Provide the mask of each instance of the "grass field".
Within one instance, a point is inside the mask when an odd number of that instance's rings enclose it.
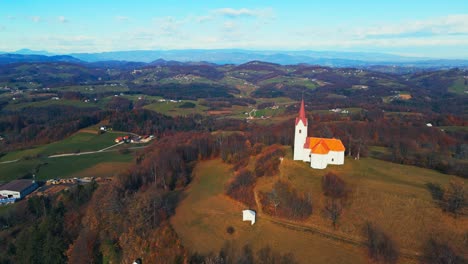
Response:
[[[468,91],[468,85],[466,84],[466,80],[463,78],[461,77],[456,80],[455,80],[453,84],[448,90],[451,92],[459,94],[467,94],[464,92]]]
[[[12,152],[7,154],[0,158],[0,162],[24,158],[27,157],[35,157],[40,155],[47,156],[54,154],[65,153],[70,153],[90,151],[96,151],[110,146],[114,144],[114,138],[125,135],[127,133],[117,132],[109,132],[99,135],[97,133],[79,132],[63,140],[44,145],[30,149]]]
[[[99,106],[94,103],[90,102],[91,103],[86,103],[83,101],[59,99],[61,100],[46,100],[34,102],[20,103],[12,103],[8,104],[5,108],[7,110],[20,110],[29,107],[45,107],[53,105],[62,105],[87,108],[85,107],[97,107]]]
[[[265,80],[260,83],[263,85],[274,85],[278,87],[282,87],[284,85],[299,85],[307,87],[309,89],[314,89],[319,86],[314,82],[308,79],[309,78],[292,77],[282,76],[280,77],[276,77]]]
[[[0,182],[5,182],[23,177],[24,175],[35,173],[38,180],[43,180],[55,178],[88,177],[86,176],[105,177],[112,176],[119,172],[124,170],[132,164],[133,156],[131,153],[127,154],[121,154],[118,152],[106,152],[86,155],[51,158],[40,158],[25,160],[21,160],[17,162],[5,164],[0,164]]]
[[[224,241],[228,240],[239,247],[249,243],[255,250],[267,245],[283,253],[292,252],[301,263],[310,263],[311,258],[316,263],[362,263],[366,261],[360,249],[338,244],[334,241],[312,234],[288,229],[268,221],[263,221],[260,215],[255,225],[251,226],[249,222],[242,222],[242,210],[247,208],[223,195],[225,182],[232,176],[228,166],[218,159],[199,163],[194,172],[195,178],[186,192],[186,196],[176,210],[176,214],[171,218],[171,222],[183,243],[189,250],[204,253],[218,251],[223,245]],[[232,226],[236,229],[234,234],[230,235],[226,233],[227,226]]]
[[[464,237],[468,232],[468,219],[464,217],[454,218],[443,213],[435,204],[425,186],[428,181],[446,185],[453,176],[442,174],[435,171],[409,166],[395,164],[370,158],[365,158],[360,160],[346,159],[344,166],[331,166],[324,170],[314,170],[309,168],[307,163],[293,161],[286,157],[280,167],[280,175],[274,177],[258,179],[255,192],[269,190],[277,178],[288,181],[301,192],[310,193],[313,200],[314,211],[311,217],[296,224],[357,241],[363,241],[362,228],[366,221],[377,223],[394,239],[405,254],[414,255],[421,251],[423,243],[430,234],[445,234],[459,250],[463,250]],[[365,248],[326,238],[309,232],[294,230],[274,223],[258,212],[257,223],[253,226],[241,221],[241,210],[248,209],[223,194],[226,182],[233,176],[227,165],[216,159],[199,163],[194,172],[195,177],[171,221],[185,246],[190,250],[205,253],[219,250],[225,240],[229,240],[240,246],[247,243],[256,248],[269,244],[274,248],[285,252],[292,251],[301,263],[310,263],[311,258],[317,263],[361,263],[366,262]],[[323,214],[324,197],[321,193],[321,177],[328,172],[334,172],[341,175],[352,187],[350,202],[346,204],[337,229],[333,229],[331,223]],[[225,229],[232,225],[236,230],[233,235],[228,235]],[[405,258],[400,259],[400,263],[417,263],[414,259]]]
[[[37,179],[42,180],[56,178],[87,177],[85,176],[106,177],[112,176],[115,174],[126,169],[132,164],[133,156],[131,153],[127,154],[121,154],[117,152],[108,152],[104,153],[99,153],[87,155],[66,157],[52,158],[46,160],[46,164],[41,166],[37,174]],[[111,167],[108,163],[112,163]]]
[[[171,116],[181,116],[198,113],[199,114],[204,114],[208,108],[199,104],[197,101],[193,101],[185,100],[182,102],[158,102],[154,103],[144,106],[145,109],[147,109],[160,113]],[[184,103],[186,102],[191,102],[195,104],[195,108],[178,108]]]

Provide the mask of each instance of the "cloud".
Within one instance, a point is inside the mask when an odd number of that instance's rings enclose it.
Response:
[[[42,21],[40,20],[42,20],[40,16],[32,16],[30,17],[31,21],[33,21],[34,23],[38,23]]]
[[[212,20],[215,17],[208,15],[204,16],[198,16],[193,18],[194,21],[198,23],[204,23]]]
[[[368,28],[359,29],[356,33],[360,38],[395,38],[418,37],[427,37],[443,35],[468,35],[468,14],[462,14],[460,15],[450,15],[443,17],[414,21],[409,21],[405,23],[401,23],[388,25],[384,25]]]
[[[115,20],[122,22],[126,22],[130,20],[130,18],[126,16],[115,16],[115,18],[114,16]]]
[[[224,16],[231,18],[244,17],[253,17],[264,18],[271,17],[273,16],[273,12],[271,8],[259,9],[254,9],[242,8],[238,9],[230,8],[219,8],[221,9],[216,9],[212,11],[214,14]]]
[[[59,16],[57,19],[59,23],[68,23],[69,21],[66,17],[62,16]]]

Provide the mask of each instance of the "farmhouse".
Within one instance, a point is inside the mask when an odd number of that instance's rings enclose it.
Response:
[[[8,183],[4,185],[0,186],[0,196],[3,196],[9,198],[21,199],[33,191],[38,188],[38,186],[36,182],[32,180],[28,180],[22,179],[20,180],[15,180]]]
[[[310,162],[310,166],[315,169],[325,169],[328,164],[340,165],[344,164],[344,156],[345,148],[341,141],[341,140],[333,138],[327,138],[307,137],[308,131],[308,121],[305,114],[304,102],[302,99],[298,118],[296,118],[295,125],[294,154],[294,160],[301,160],[305,162]]]

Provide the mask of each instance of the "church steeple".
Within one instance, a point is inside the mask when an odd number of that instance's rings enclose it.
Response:
[[[300,122],[298,121],[302,121],[304,126],[307,126],[307,120],[305,112],[304,100],[302,98],[301,103],[300,109],[299,111],[299,115],[296,119],[296,125]]]

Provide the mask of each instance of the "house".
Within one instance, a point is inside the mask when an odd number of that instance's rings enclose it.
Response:
[[[310,166],[315,169],[325,169],[328,164],[340,165],[344,165],[344,156],[345,148],[341,140],[333,138],[329,138],[307,137],[308,133],[308,121],[306,117],[304,103],[302,99],[298,118],[296,118],[295,125],[294,152],[294,160],[301,160],[305,162],[310,162]]]
[[[38,185],[35,181],[31,180],[22,179],[20,180],[15,180],[0,186],[0,196],[3,196],[9,198],[21,199],[32,192],[39,187],[38,186]]]
[[[251,221],[251,225],[253,225],[255,222],[256,216],[256,212],[252,210],[243,210],[243,221]]]

